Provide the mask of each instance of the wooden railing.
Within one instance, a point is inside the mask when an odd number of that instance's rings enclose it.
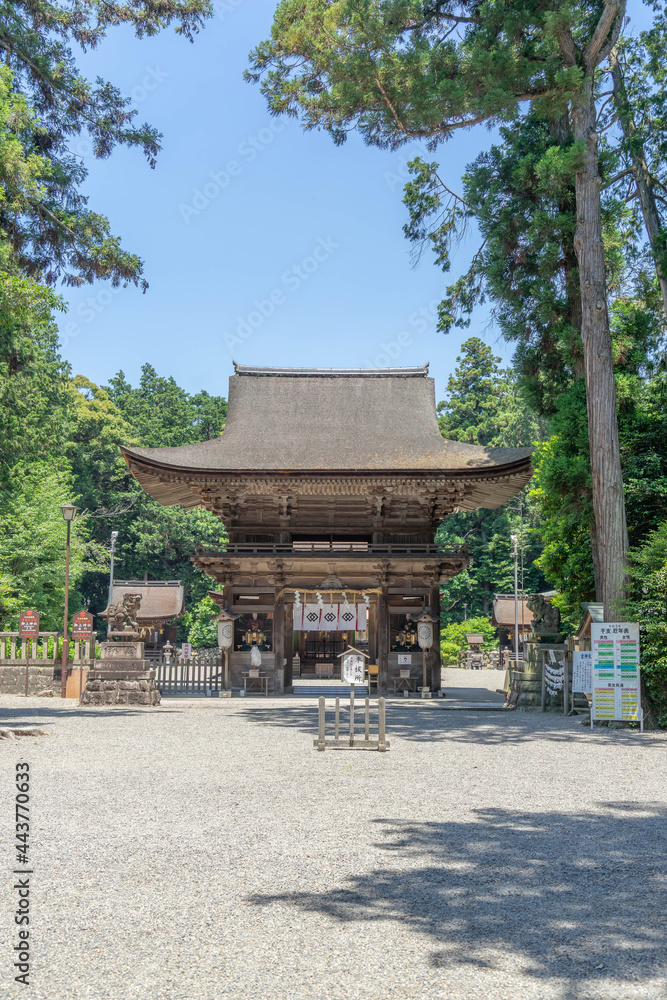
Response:
[[[37,637],[32,639],[20,639],[18,632],[0,632],[0,666],[14,666],[20,664],[25,665],[27,653],[29,665],[51,665],[55,666],[61,663],[62,655],[61,641],[63,633],[57,632],[39,632]],[[75,666],[91,664],[94,660],[96,637],[94,632],[91,640],[74,643],[74,657],[68,659],[68,663]]]
[[[358,557],[400,556],[418,556],[424,558],[440,557],[465,558],[468,554],[468,546],[444,547],[429,543],[397,543],[315,542],[309,543],[299,542],[295,544],[289,543],[229,543],[226,547],[217,549],[197,548],[197,555],[206,557],[279,555],[290,556],[320,556],[325,553],[335,556],[342,556],[353,554]]]

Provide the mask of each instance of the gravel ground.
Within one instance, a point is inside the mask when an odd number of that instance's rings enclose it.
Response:
[[[166,700],[155,710],[79,709],[76,703],[2,696],[0,723],[40,723],[50,736],[0,742],[3,911],[0,927],[0,995],[57,1000],[192,1000],[297,998],[301,1000],[415,1000],[446,997],[455,1000],[658,1000],[666,995],[666,735],[584,727],[559,715],[425,711],[394,705],[387,707],[391,752],[315,752],[316,707],[305,699]],[[32,972],[29,990],[13,982],[12,802],[15,761],[31,764],[33,863]],[[482,684],[477,672],[454,671],[464,687]]]

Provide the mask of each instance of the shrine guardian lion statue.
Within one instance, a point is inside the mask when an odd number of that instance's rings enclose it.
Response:
[[[533,615],[531,624],[534,632],[558,633],[560,629],[560,613],[559,609],[548,602],[539,594],[533,594],[528,597],[527,602],[527,606]]]
[[[122,603],[108,606],[107,614],[108,632],[113,634],[132,633],[139,633],[139,626],[136,619],[136,615],[141,603],[141,595],[128,593],[123,596]]]

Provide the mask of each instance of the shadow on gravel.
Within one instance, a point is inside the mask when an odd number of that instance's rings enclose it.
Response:
[[[413,823],[378,818],[375,833],[383,836],[376,849],[392,854],[392,865],[349,878],[347,888],[319,893],[254,894],[248,901],[262,907],[278,902],[343,921],[397,920],[411,930],[427,936],[433,945],[428,959],[434,970],[466,965],[494,968],[499,957],[529,979],[559,981],[563,1000],[582,1000],[598,995],[594,980],[606,979],[604,996],[609,996],[609,981],[640,986],[647,981],[667,974],[667,947],[663,920],[667,907],[667,810],[662,806],[622,802],[600,804],[596,815],[517,812],[501,809],[478,810],[474,822]]]
[[[537,740],[560,742],[587,742],[593,738],[599,743],[617,743],[621,740],[646,739],[633,730],[610,730],[597,726],[592,738],[590,729],[581,726],[575,718],[566,719],[560,714],[546,714],[507,712],[492,713],[461,710],[452,711],[434,707],[409,707],[388,703],[386,715],[387,739],[398,738],[419,742],[450,741],[487,745],[516,744]],[[238,713],[255,725],[297,729],[309,736],[317,737],[318,699],[304,700],[303,706],[258,706],[239,708]],[[327,702],[326,715],[327,732],[333,731],[334,708]],[[360,726],[363,718],[363,701],[356,703],[355,715]],[[348,707],[341,705],[341,725],[344,729],[348,724]],[[371,701],[371,725],[377,725],[377,702]]]
[[[113,708],[81,707],[77,705],[65,709],[54,705],[42,707],[28,707],[20,706],[8,708],[0,707],[0,725],[8,723],[15,727],[22,724],[29,725],[34,725],[36,719],[43,725],[57,723],[58,719],[76,717],[83,718],[87,717],[105,719],[112,719],[124,716],[142,715],[146,712],[158,712],[162,714],[182,713],[182,709],[170,708],[166,709],[161,706],[157,708],[123,708],[119,707]]]

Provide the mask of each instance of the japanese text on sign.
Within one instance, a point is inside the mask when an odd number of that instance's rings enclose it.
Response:
[[[641,715],[640,692],[640,665],[639,626],[635,623],[591,623],[593,716],[595,720],[612,720],[637,721]]]

